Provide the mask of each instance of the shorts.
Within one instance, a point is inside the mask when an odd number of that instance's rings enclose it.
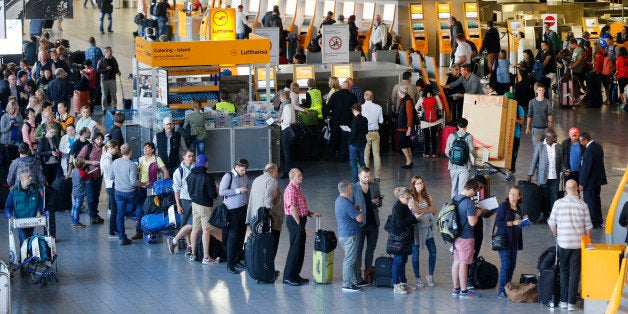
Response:
[[[412,146],[411,139],[410,137],[406,135],[406,131],[397,131],[398,133],[398,144],[401,149],[409,148]]]
[[[473,261],[474,245],[474,238],[465,239],[461,238],[456,238],[454,242],[454,247],[453,256],[454,260],[458,260],[462,264],[470,265]]]
[[[181,223],[182,227],[184,225],[191,225],[192,223],[191,219],[192,217],[192,212],[191,208],[192,200],[180,199],[180,202],[183,208],[184,214],[183,212]]]
[[[202,230],[211,231],[212,227],[209,223],[209,219],[214,209],[213,207],[205,206],[200,205],[192,202],[192,230]]]

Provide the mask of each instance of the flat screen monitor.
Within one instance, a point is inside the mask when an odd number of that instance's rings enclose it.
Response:
[[[413,30],[416,31],[424,31],[424,23],[413,23],[412,26]]]
[[[311,21],[311,18],[304,18],[303,21],[302,26],[305,27],[309,27],[311,23],[312,19]]]
[[[368,21],[363,21],[359,29],[360,32],[368,32],[371,27],[372,24],[370,20]]]
[[[416,13],[411,15],[411,19],[416,20],[422,20],[424,17],[422,13]]]
[[[598,27],[598,23],[597,19],[586,19],[585,17],[585,27],[588,28],[596,28]]]
[[[449,30],[450,26],[448,21],[444,22],[440,22],[440,29],[443,30]]]
[[[441,19],[448,19],[450,16],[450,12],[439,12],[438,14],[438,18]]]

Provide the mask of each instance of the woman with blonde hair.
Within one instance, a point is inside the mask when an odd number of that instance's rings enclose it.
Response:
[[[341,88],[338,77],[329,77],[328,84],[328,85],[330,89],[328,93],[324,97],[327,102],[331,96],[337,91],[341,89]]]
[[[21,142],[20,137],[22,120],[16,100],[10,100],[5,109],[5,113],[0,119],[0,143],[3,144],[17,145]]]
[[[427,191],[424,179],[419,176],[412,176],[410,187],[412,198],[408,205],[414,213],[419,215],[419,223],[414,228],[414,241],[412,247],[412,263],[415,275],[417,288],[423,288],[425,285],[421,278],[419,267],[419,253],[422,245],[427,248],[429,255],[428,263],[429,267],[428,275],[426,275],[427,284],[431,287],[435,285],[433,277],[436,259],[436,248],[432,230],[432,226],[435,220],[436,211],[431,197]]]

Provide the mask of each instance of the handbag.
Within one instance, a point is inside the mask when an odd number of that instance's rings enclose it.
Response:
[[[230,224],[228,214],[228,210],[227,206],[223,203],[215,208],[209,220],[209,223],[214,226],[220,229],[224,229],[228,228],[229,224]]]
[[[508,298],[510,301],[518,303],[536,303],[538,300],[538,296],[537,285],[533,283],[516,283],[510,282],[504,287]]]
[[[504,234],[495,234],[495,229],[496,225],[494,224],[493,228],[492,237],[492,250],[496,251],[508,249],[509,245],[508,244],[508,237]]]

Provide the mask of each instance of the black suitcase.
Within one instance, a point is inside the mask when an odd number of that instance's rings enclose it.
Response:
[[[586,90],[587,88],[586,96],[588,103],[588,107],[600,107],[602,104],[602,82],[600,74],[593,72],[589,72],[587,75],[587,83]]]
[[[558,265],[555,265],[551,267],[542,271],[541,272],[539,278],[537,287],[538,291],[539,302],[546,306],[550,307],[554,307],[558,306],[560,299],[560,271]]]
[[[56,203],[55,211],[70,211],[72,206],[72,202],[67,201],[72,199],[72,178],[65,178],[59,177],[55,182],[59,181],[56,186],[53,186],[58,193],[58,197]]]
[[[412,145],[411,150],[413,156],[421,156],[424,154],[425,146],[425,134],[423,130],[419,127],[417,125],[411,132],[411,141]]]
[[[245,256],[248,275],[253,279],[257,280],[258,284],[263,282],[268,283],[274,282],[276,277],[275,273],[274,256],[274,238],[272,233],[251,233],[248,238],[245,244]]]
[[[518,185],[521,189],[522,193],[522,211],[524,215],[528,215],[529,220],[534,223],[537,222],[542,211],[543,203],[543,195],[540,186],[534,183],[522,180],[518,181]],[[546,219],[549,217],[543,217]]]
[[[480,256],[472,262],[469,266],[469,279],[474,288],[479,290],[488,289],[492,289],[496,287],[498,280],[498,270],[496,266],[487,261],[481,256]]]
[[[300,138],[294,140],[293,148],[298,157],[298,160],[304,161],[315,160],[318,158],[320,151],[320,132],[318,126],[302,126],[303,132],[303,136]]]
[[[381,256],[375,259],[375,267],[374,271],[375,285],[378,287],[389,287],[389,288],[393,287],[392,282],[392,270],[393,258],[388,256]]]
[[[320,218],[316,218],[316,228],[315,237],[314,250],[323,252],[328,253],[334,251],[337,246],[337,238],[334,231],[328,230],[322,230],[320,227]]]

